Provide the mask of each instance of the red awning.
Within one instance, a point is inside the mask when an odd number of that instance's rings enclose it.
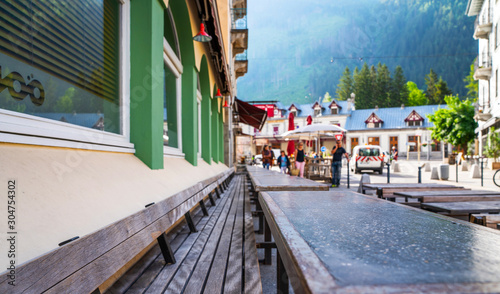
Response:
[[[267,112],[252,105],[236,98],[234,104],[234,111],[239,117],[240,122],[252,126],[260,131],[264,124],[267,119]]]

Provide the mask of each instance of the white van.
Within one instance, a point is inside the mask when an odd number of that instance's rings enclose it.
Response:
[[[359,173],[363,170],[367,170],[378,171],[379,175],[383,173],[385,161],[385,156],[382,151],[380,146],[372,145],[361,145],[353,148],[353,153],[351,157],[350,164],[350,168],[355,174]]]

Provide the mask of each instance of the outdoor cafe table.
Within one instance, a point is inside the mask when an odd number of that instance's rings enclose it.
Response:
[[[484,213],[500,213],[500,201],[473,201],[469,202],[455,202],[433,203],[422,203],[421,208],[436,212],[443,212],[452,215],[469,214]]]
[[[376,190],[377,196],[379,198],[387,198],[388,200],[395,201],[395,197],[393,193],[398,192],[404,191],[425,190],[453,190],[457,189],[460,190],[464,190],[464,187],[459,186],[429,183],[431,184],[405,183],[374,183],[372,184],[363,184],[363,194],[368,189],[372,189]]]
[[[330,186],[323,184],[310,180],[294,176],[290,176],[276,172],[267,172],[254,171],[248,170],[250,178],[252,181],[254,188],[255,192],[268,191],[328,191]]]
[[[287,293],[289,280],[295,293],[417,293],[423,292],[442,293],[500,293],[500,232],[444,216],[348,191],[310,192],[260,192],[259,199],[278,250],[278,289]]]
[[[500,192],[491,191],[457,190],[440,190],[436,191],[410,191],[394,192],[395,196],[405,197],[406,203],[408,200],[408,198],[417,199],[420,203],[433,202],[454,202],[475,201],[479,201],[500,200]]]

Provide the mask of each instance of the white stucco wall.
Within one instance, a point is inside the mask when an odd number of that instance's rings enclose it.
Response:
[[[59,247],[58,243],[76,236],[84,236],[143,209],[146,204],[160,201],[202,180],[228,169],[224,164],[209,164],[199,160],[197,168],[182,158],[164,158],[164,170],[152,170],[144,164],[132,154],[106,152],[12,144],[0,144],[0,181],[2,188],[0,192],[0,219],[5,225],[0,232],[0,240],[6,240],[7,210],[7,183],[10,178],[16,181],[16,228],[18,241],[17,246],[17,261],[18,265]],[[0,264],[7,264],[7,242],[0,242]]]

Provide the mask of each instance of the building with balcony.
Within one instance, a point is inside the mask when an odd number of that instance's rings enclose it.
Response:
[[[499,83],[500,51],[499,18],[500,7],[498,1],[492,0],[469,0],[467,7],[466,14],[472,17],[476,17],[475,25],[475,29],[473,37],[478,40],[479,49],[475,64],[474,78],[478,81],[478,100],[476,106],[476,113],[475,117],[479,125],[476,131],[478,138],[476,148],[481,156],[487,140],[487,135],[491,126],[500,131],[500,106]]]

